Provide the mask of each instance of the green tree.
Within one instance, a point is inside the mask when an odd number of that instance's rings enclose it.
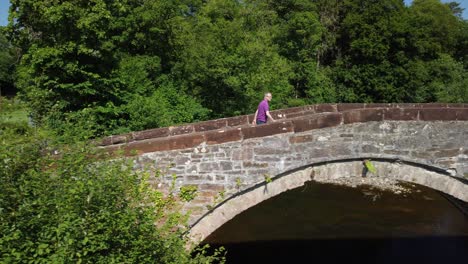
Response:
[[[223,262],[221,252],[216,250],[214,255],[207,255],[202,248],[189,252],[186,248],[188,241],[184,235],[186,216],[177,212],[174,195],[167,196],[151,188],[147,179],[152,172],[156,177],[161,176],[158,170],[134,172],[131,160],[124,159],[109,161],[107,155],[94,149],[86,143],[57,145],[54,138],[43,136],[27,126],[20,134],[17,130],[6,128],[0,119],[0,205],[0,263],[17,263],[21,262],[36,263],[200,263]],[[75,141],[73,137],[68,141]]]
[[[265,91],[271,91],[275,96],[273,107],[283,107],[288,104],[288,100],[292,95],[292,88],[287,81],[292,73],[288,62],[278,54],[278,48],[272,41],[272,37],[275,33],[275,28],[272,24],[275,19],[274,14],[265,11],[259,6],[250,3],[230,0],[212,0],[201,6],[196,14],[185,21],[177,34],[181,49],[177,62],[174,68],[174,75],[179,79],[184,79],[190,92],[201,101],[203,106],[213,111],[211,117],[221,117],[240,114],[254,111],[256,105]]]
[[[17,49],[13,47],[6,37],[6,31],[4,27],[0,27],[0,96],[7,94],[12,96],[16,91],[14,84],[14,80],[13,78],[17,61]]]
[[[94,122],[88,126],[98,135],[116,133],[130,130],[125,124],[127,119],[138,115],[126,112],[132,108],[126,106],[141,96],[149,96],[158,90],[161,84],[160,79],[166,79],[175,53],[171,44],[173,23],[178,18],[184,16],[189,8],[181,1],[111,1],[101,0],[91,1],[71,0],[55,3],[48,1],[23,0],[11,2],[11,18],[15,22],[10,24],[9,29],[14,40],[24,51],[18,71],[18,85],[24,97],[32,106],[34,120],[39,124],[44,123],[58,130],[64,130],[63,126],[70,122],[85,123]],[[186,99],[184,88],[176,94]],[[195,120],[186,118],[182,121],[189,122]],[[199,116],[196,112],[187,116]],[[132,70],[133,66],[142,71]]]

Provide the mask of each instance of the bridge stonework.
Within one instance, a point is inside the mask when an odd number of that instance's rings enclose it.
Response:
[[[149,130],[111,137],[104,140],[103,144],[108,150],[122,149],[127,153],[138,152],[135,169],[142,169],[149,165],[163,170],[163,176],[149,179],[156,188],[167,190],[175,178],[175,190],[188,185],[197,186],[198,191],[195,199],[185,205],[183,209],[191,212],[191,235],[196,240],[201,240],[236,215],[260,202],[287,190],[301,186],[306,182],[325,178],[352,177],[361,177],[363,167],[362,160],[371,159],[378,171],[377,175],[420,184],[436,189],[468,202],[468,185],[465,178],[468,173],[468,104],[325,104],[285,109],[272,112],[278,121],[267,125],[255,126],[248,125],[253,116],[241,116],[173,127]]]

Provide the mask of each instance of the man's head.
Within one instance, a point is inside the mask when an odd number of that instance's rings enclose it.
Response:
[[[272,97],[272,94],[270,92],[266,92],[268,93],[265,93],[264,98],[265,100],[270,101],[271,101]]]

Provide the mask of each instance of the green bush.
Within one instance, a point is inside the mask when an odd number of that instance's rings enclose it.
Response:
[[[148,183],[149,172],[137,173],[132,168],[132,160],[125,159],[106,161],[106,155],[100,154],[84,143],[72,145],[55,145],[53,140],[44,138],[35,133],[25,136],[21,136],[22,140],[11,143],[7,138],[20,137],[9,130],[9,134],[4,134],[0,147],[0,225],[0,263],[203,263],[223,260],[219,251],[207,257],[203,248],[192,254],[186,250],[187,240],[184,236],[186,216],[176,212],[173,208],[175,199],[171,196],[164,196],[150,187]]]

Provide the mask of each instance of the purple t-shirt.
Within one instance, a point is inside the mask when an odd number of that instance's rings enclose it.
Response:
[[[266,112],[269,111],[269,107],[268,102],[267,100],[263,100],[259,103],[258,107],[257,120],[264,122],[268,121],[267,120],[267,117]]]

